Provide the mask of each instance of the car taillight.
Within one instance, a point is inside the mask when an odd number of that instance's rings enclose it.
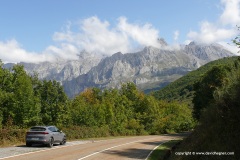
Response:
[[[31,132],[27,132],[26,135],[31,135],[32,133]]]

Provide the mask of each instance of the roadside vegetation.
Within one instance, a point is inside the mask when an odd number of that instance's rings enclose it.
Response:
[[[206,73],[202,75],[200,79],[193,84],[194,95],[192,99],[193,109],[193,114],[194,118],[199,122],[192,134],[181,143],[175,152],[186,152],[194,153],[196,155],[181,156],[174,154],[171,155],[171,160],[202,160],[209,159],[220,160],[224,159],[235,160],[240,159],[240,136],[239,138],[240,130],[240,124],[239,126],[240,118],[239,114],[240,112],[240,103],[239,99],[240,95],[240,57],[231,57],[227,63],[222,63],[215,65],[209,69]],[[223,153],[227,155],[197,155],[195,153],[207,153]],[[238,35],[233,41],[240,49],[240,35]],[[233,155],[228,155],[229,154],[235,154]],[[238,30],[240,29],[238,26]]]
[[[172,152],[173,152],[177,145],[179,145],[182,140],[183,139],[178,139],[180,140],[171,140],[162,144],[155,149],[152,153],[148,159],[149,160],[165,160],[169,158]]]
[[[96,88],[88,88],[73,99],[69,99],[66,95],[61,85],[57,81],[43,80],[39,80],[37,74],[31,76],[27,74],[22,65],[16,65],[10,70],[3,68],[2,62],[0,65],[0,146],[4,146],[24,142],[25,133],[28,128],[35,125],[56,125],[67,134],[68,139],[77,139],[97,137],[117,136],[140,135],[170,133],[184,131],[192,129],[195,125],[192,115],[192,111],[187,104],[175,102],[167,102],[162,100],[158,100],[150,95],[146,95],[137,89],[133,83],[124,83],[120,89],[107,89],[103,91]]]
[[[240,103],[239,99],[240,95],[240,58],[236,59],[232,65],[220,65],[212,67],[207,73],[203,75],[199,82],[194,84],[194,88],[195,92],[193,99],[194,109],[194,116],[199,122],[199,123],[193,133],[181,144],[177,150],[177,152],[226,152],[230,153],[234,152],[234,156],[229,156],[225,155],[219,156],[215,155],[209,156],[203,155],[199,156],[193,155],[184,156],[180,156],[173,154],[171,158],[175,160],[186,159],[196,160],[207,159],[240,159],[240,146],[239,148],[240,140],[239,134],[240,132],[240,124],[239,126],[240,118],[239,114],[240,112]]]

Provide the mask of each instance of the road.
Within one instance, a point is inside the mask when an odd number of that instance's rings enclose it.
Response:
[[[55,146],[52,148],[43,147],[39,146],[31,147],[32,148],[36,148],[37,150],[28,152],[15,155],[9,155],[0,159],[1,160],[60,160],[100,160],[98,159],[105,160],[110,160],[114,159],[115,160],[120,159],[118,160],[131,159],[146,159],[150,154],[155,147],[161,144],[170,140],[175,139],[182,138],[187,136],[187,134],[171,134],[173,135],[149,136],[141,136],[120,138],[104,140],[91,141],[87,141],[84,143],[74,143],[70,142],[64,146]],[[18,150],[22,147],[29,148],[24,146],[18,146]],[[16,149],[14,153],[16,154]]]

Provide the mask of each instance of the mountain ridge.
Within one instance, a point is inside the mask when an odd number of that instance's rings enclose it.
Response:
[[[119,88],[122,83],[133,82],[142,90],[154,90],[154,88],[160,88],[166,85],[193,70],[195,70],[201,66],[211,61],[226,57],[233,56],[234,54],[219,45],[214,44],[204,45],[193,42],[187,45],[183,45],[176,49],[171,49],[164,40],[160,40],[165,46],[161,49],[149,46],[140,51],[132,53],[125,53],[117,52],[111,56],[105,57],[95,56],[85,51],[81,52],[78,60],[59,60],[54,63],[49,62],[45,62],[37,64],[29,63],[19,63],[23,65],[28,74],[33,74],[33,72],[37,72],[40,79],[47,79],[49,80],[54,79],[61,82],[68,96],[73,97],[85,89],[91,87],[97,87],[101,89],[108,88]],[[9,64],[4,65],[9,67]]]

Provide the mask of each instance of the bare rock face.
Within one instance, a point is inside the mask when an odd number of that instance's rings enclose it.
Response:
[[[101,58],[102,57],[97,57],[94,55],[84,51],[79,54],[79,59],[77,60],[68,60],[58,59],[54,62],[44,62],[36,64],[32,63],[19,63],[23,65],[28,74],[34,74],[35,71],[38,75],[40,79],[55,80],[56,80],[60,82],[73,80],[71,79],[78,77],[79,75],[86,74],[91,68],[95,66],[100,62]]]
[[[190,71],[194,70],[211,61],[225,57],[234,56],[234,54],[228,51],[218,44],[205,45],[192,42],[188,45],[181,46],[177,49],[170,49],[164,39],[159,39],[159,42],[163,48],[160,49],[149,46],[144,48],[143,50],[135,53],[129,53],[123,54],[120,52],[116,53],[109,57],[101,57],[88,53],[84,51],[79,54],[79,60],[58,60],[55,62],[45,62],[36,64],[30,63],[21,63],[29,74],[38,73],[40,79],[46,79],[50,80],[54,79],[58,81],[63,85],[66,92],[69,97],[73,97],[78,94],[86,88],[93,87],[98,87],[102,89],[107,88],[119,88],[124,83],[129,82],[133,82],[142,90],[158,88],[158,89],[179,78]],[[11,64],[4,65],[8,68]]]
[[[156,88],[163,86],[177,79],[184,75],[190,71],[194,70],[207,63],[214,60],[225,57],[232,56],[234,55],[220,46],[214,45],[200,45],[193,43],[176,50],[160,49],[152,47],[145,47],[142,51],[134,53],[126,53],[128,54],[117,53],[111,56],[104,59],[96,66],[91,69],[87,74],[81,75],[73,80],[64,82],[65,90],[69,93],[73,93],[69,95],[72,97],[82,91],[86,88],[91,87],[97,87],[102,89],[107,88],[119,88],[123,83],[128,82],[134,82],[141,90]]]

